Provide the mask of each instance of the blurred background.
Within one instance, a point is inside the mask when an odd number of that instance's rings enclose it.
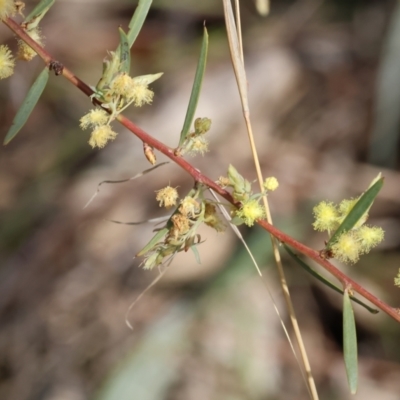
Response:
[[[205,241],[199,248],[201,265],[190,252],[177,256],[166,274],[127,314],[133,331],[124,322],[129,306],[158,275],[158,271],[143,271],[134,256],[152,237],[153,223],[137,226],[114,224],[107,220],[140,221],[165,215],[155,200],[155,191],[169,184],[183,197],[194,184],[189,176],[172,163],[137,180],[113,185],[102,185],[99,194],[87,208],[83,209],[101,181],[126,179],[150,167],[143,154],[141,141],[115,123],[118,138],[101,151],[88,146],[89,133],[79,129],[79,120],[91,107],[90,101],[64,79],[51,75],[49,84],[25,127],[9,145],[0,148],[0,398],[16,400],[101,400],[308,399],[308,394],[270,298],[267,285],[285,321],[289,326],[267,235],[259,229],[241,229],[262,269],[263,279],[259,278],[242,245],[229,229],[221,235],[206,227],[201,233]],[[397,0],[323,0],[272,1],[268,18],[259,17],[251,0],[241,1],[245,56],[252,120],[264,176],[277,176],[281,186],[269,197],[276,226],[311,247],[321,250],[327,237],[312,230],[312,207],[321,200],[337,201],[359,195],[380,171],[385,177],[385,185],[371,211],[370,223],[385,228],[385,242],[354,266],[336,265],[379,297],[394,306],[399,306],[400,290],[392,284],[400,264],[400,187],[398,138],[400,130],[400,8]],[[143,29],[132,50],[132,76],[164,72],[163,78],[151,85],[155,92],[154,104],[126,112],[136,124],[171,147],[177,145],[186,110],[200,47],[203,21],[210,32],[209,58],[197,116],[212,118],[210,153],[190,161],[204,173],[214,180],[225,174],[230,162],[249,180],[256,179],[227,44],[221,1],[155,0]],[[342,354],[341,296],[327,290],[284,255],[284,265],[321,399],[399,399],[400,387],[400,325],[382,313],[374,315],[355,305],[359,345],[359,394],[349,395]],[[57,1],[40,26],[49,52],[91,86],[97,83],[107,51],[117,48],[119,25],[126,29],[137,1]],[[14,76],[0,82],[0,131],[3,139],[22,100],[43,64],[36,58],[29,64],[18,62]],[[14,36],[1,24],[0,41],[16,50]],[[26,1],[26,14],[37,2]]]

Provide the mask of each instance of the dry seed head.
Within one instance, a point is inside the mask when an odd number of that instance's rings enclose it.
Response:
[[[159,201],[159,205],[160,207],[164,206],[164,207],[168,208],[172,206],[175,206],[178,198],[179,197],[178,193],[176,189],[169,186],[166,187],[155,192],[157,193],[156,200]]]
[[[179,210],[181,214],[190,218],[195,217],[200,211],[200,205],[196,200],[189,196],[186,196],[182,201],[181,199],[181,204],[179,208]]]
[[[190,223],[189,219],[185,216],[181,214],[177,213],[171,217],[172,222],[174,226],[174,233],[176,238],[177,238],[185,234],[189,231],[190,227]]]
[[[224,223],[219,216],[217,212],[216,207],[212,204],[206,201],[205,206],[204,219],[204,223],[209,226],[216,230],[217,232],[221,232],[225,231],[226,227]]]
[[[228,177],[220,176],[217,182],[217,184],[223,188],[227,187],[231,185],[231,182],[229,178]]]

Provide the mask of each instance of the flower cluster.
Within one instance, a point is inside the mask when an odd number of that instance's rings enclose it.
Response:
[[[97,108],[91,110],[85,115],[80,119],[80,127],[84,130],[90,127],[92,131],[89,143],[93,148],[96,147],[102,148],[106,145],[109,140],[114,140],[117,135],[117,133],[113,131],[109,124],[110,122],[109,116],[105,110]]]
[[[203,197],[204,188],[200,187],[191,191],[187,196],[182,199],[163,229],[161,229],[144,249],[138,253],[138,257],[144,255],[143,268],[150,269],[165,262],[165,257],[173,257],[176,253],[193,248],[202,241],[200,235],[196,233],[199,226],[204,223],[219,232],[224,231],[225,226],[217,212],[214,204],[209,200]],[[178,194],[175,188],[168,186],[156,192],[157,194],[156,199],[160,205],[168,208],[177,204],[178,198]]]
[[[147,86],[163,74],[140,76],[133,78],[126,73],[122,72],[117,74],[110,84],[109,89],[103,92],[103,95],[112,110],[120,112],[127,108],[132,102],[136,107],[140,107],[146,104],[151,104],[154,94]]]
[[[0,79],[4,79],[10,77],[13,73],[15,64],[15,60],[8,46],[4,45],[0,45]],[[17,13],[23,16],[22,12],[25,6],[24,2],[12,0],[0,0],[0,21],[13,16]],[[37,43],[42,46],[44,41],[44,39],[41,33],[38,25],[41,18],[34,17],[26,22],[26,20],[21,24],[21,28]],[[28,45],[23,40],[17,39],[18,49],[17,58],[25,61],[29,61],[36,56],[37,53]],[[43,17],[45,13],[43,13],[41,17]]]
[[[103,148],[109,140],[113,140],[117,135],[110,126],[110,123],[123,111],[132,104],[137,107],[151,103],[153,99],[154,93],[147,86],[160,77],[162,73],[151,75],[140,76],[132,78],[125,72],[121,71],[120,53],[110,51],[108,59],[104,60],[103,73],[95,89],[94,98],[101,102],[104,109],[93,109],[81,118],[80,125],[83,130],[89,127],[93,129],[89,143],[93,147]]]
[[[345,263],[354,263],[358,261],[360,255],[368,253],[374,247],[380,243],[384,237],[384,232],[381,228],[368,226],[364,224],[368,218],[368,212],[365,212],[357,222],[352,229],[341,234],[333,244],[330,249],[334,257]],[[318,231],[327,231],[330,237],[332,236],[359,200],[359,198],[354,199],[343,200],[338,206],[331,202],[322,202],[315,206],[313,211],[315,218],[313,225],[314,229]]]
[[[269,177],[264,181],[263,186],[266,192],[253,194],[251,187],[251,183],[242,177],[234,167],[231,164],[228,169],[228,177],[220,177],[218,183],[222,188],[231,187],[233,190],[232,195],[236,201],[241,202],[241,206],[238,210],[234,210],[233,213],[234,217],[232,221],[234,224],[244,223],[248,226],[253,226],[255,221],[261,219],[265,218],[265,209],[259,202],[263,195],[264,195],[269,191],[274,191],[280,185],[275,177]]]

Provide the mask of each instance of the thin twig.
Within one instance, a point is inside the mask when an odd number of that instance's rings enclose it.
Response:
[[[350,287],[377,307],[398,322],[400,322],[400,310],[390,306],[365,289],[335,267],[328,261],[321,257],[320,253],[297,241],[264,220],[258,220],[257,223],[280,241],[288,244],[299,252],[315,261],[333,275],[342,283],[344,287]],[[122,115],[119,115],[117,119],[124,126],[140,139],[165,155],[187,172],[197,182],[209,187],[233,205],[239,208],[241,204],[233,199],[232,195],[181,157],[174,154],[174,150],[164,144],[153,137]],[[16,35],[34,49],[47,65],[56,61],[39,45],[28,36],[24,30],[22,30],[18,24],[10,18],[2,20]],[[93,94],[93,90],[70,71],[67,68],[63,67],[62,75],[81,91],[89,97]]]
[[[240,21],[239,6],[236,1],[236,19],[234,19],[230,0],[223,0],[224,10],[228,39],[236,80],[238,85],[240,98],[242,105],[243,113],[247,129],[250,146],[257,175],[260,191],[264,192],[263,183],[263,178],[253,132],[250,116],[247,91],[242,89],[247,87],[247,78],[244,65],[242,43],[242,37],[240,27]],[[314,400],[318,400],[318,395],[310,364],[301,333],[285,275],[277,242],[274,237],[270,235],[276,265],[280,279],[280,283],[284,296],[288,312],[299,349],[302,363],[302,374],[306,376],[306,384],[310,397]],[[267,197],[263,195],[263,203],[265,208],[268,223],[273,224]],[[236,23],[237,28],[233,29]],[[238,57],[239,52],[240,58]]]

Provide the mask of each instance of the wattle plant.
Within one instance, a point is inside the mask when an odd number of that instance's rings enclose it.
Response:
[[[144,155],[152,165],[156,164],[156,151],[162,153],[186,171],[194,180],[193,188],[187,194],[179,195],[176,188],[169,186],[159,189],[155,195],[160,206],[171,210],[171,214],[164,226],[158,229],[153,238],[136,256],[143,257],[141,266],[146,269],[167,266],[178,252],[192,250],[197,260],[199,256],[197,248],[203,240],[198,232],[199,225],[205,224],[220,233],[229,227],[244,224],[249,227],[258,224],[272,235],[278,269],[281,268],[279,250],[282,246],[295,259],[297,263],[326,285],[343,294],[343,324],[345,361],[351,392],[355,392],[357,385],[357,342],[352,304],[353,300],[373,313],[378,312],[354,296],[358,294],[400,323],[399,310],[383,302],[328,261],[333,258],[352,264],[383,240],[384,233],[381,228],[366,225],[369,211],[383,184],[383,178],[379,175],[365,192],[355,199],[344,200],[338,205],[324,201],[314,207],[315,222],[313,226],[316,231],[327,232],[327,241],[317,250],[311,249],[273,226],[266,197],[279,187],[276,177],[261,179],[262,175],[258,173],[259,192],[254,190],[251,182],[242,176],[232,164],[227,167],[227,176],[221,176],[217,182],[204,175],[185,159],[186,155],[193,156],[207,152],[209,147],[207,135],[211,130],[212,122],[208,117],[196,117],[196,109],[206,65],[208,46],[208,34],[204,27],[202,44],[191,95],[181,133],[175,148],[168,147],[126,118],[122,113],[130,106],[139,107],[152,104],[154,93],[149,86],[155,81],[162,78],[162,72],[130,77],[130,51],[145,20],[152,1],[141,0],[127,29],[119,28],[118,33],[120,39],[118,47],[113,50],[105,49],[107,55],[103,63],[103,71],[96,86],[90,87],[46,52],[39,24],[54,4],[54,0],[42,0],[28,16],[19,24],[12,18],[23,16],[23,3],[10,0],[0,0],[0,20],[17,35],[19,51],[15,59],[7,45],[0,45],[0,80],[12,76],[16,60],[29,61],[37,55],[44,61],[45,66],[30,89],[4,140],[4,145],[13,140],[26,122],[48,81],[50,72],[63,77],[87,95],[93,107],[79,121],[81,128],[91,130],[88,142],[91,147],[103,148],[111,140],[118,140],[116,129],[110,125],[118,121],[143,142]],[[240,35],[236,28],[234,15],[229,1],[224,0],[223,4],[231,53],[243,108],[243,112],[250,138],[252,134],[247,101],[247,84],[242,53]],[[339,287],[332,284],[305,263],[299,254],[313,260],[339,281]],[[306,354],[302,354],[303,364],[308,376],[307,384],[311,398],[318,398]],[[294,328],[296,324],[293,307],[287,288],[283,284],[288,307]],[[252,147],[256,168],[260,172],[256,149]],[[210,190],[222,200],[211,199],[208,195]],[[394,283],[400,287],[400,271]],[[301,336],[296,337],[302,349]],[[283,274],[280,281],[285,282]],[[221,213],[226,215],[225,221]]]

